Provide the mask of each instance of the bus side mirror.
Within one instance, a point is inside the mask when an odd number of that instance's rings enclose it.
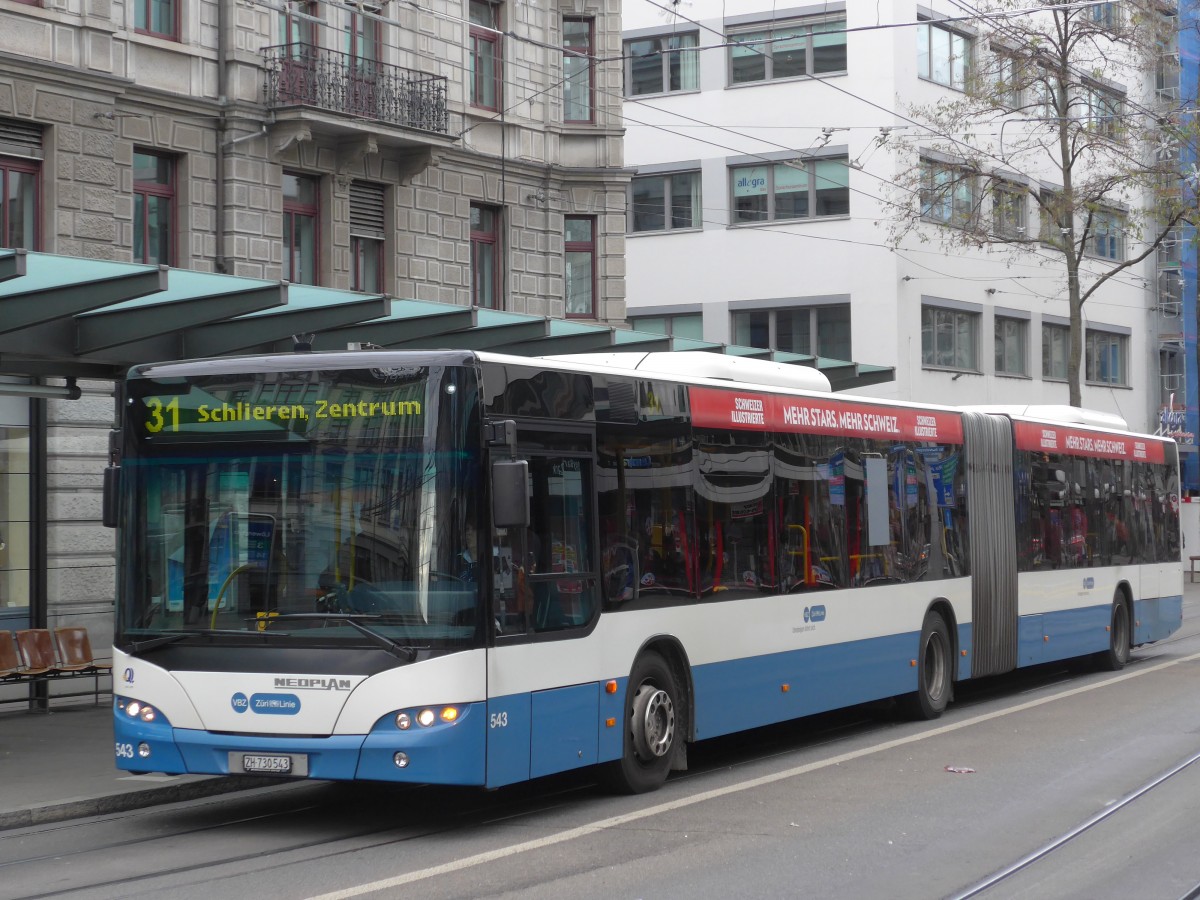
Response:
[[[118,498],[120,479],[120,466],[107,466],[103,472],[102,519],[103,526],[111,528],[117,527],[118,521]]]
[[[530,522],[530,505],[528,487],[528,464],[526,460],[502,460],[493,462],[491,467],[492,487],[493,523],[495,527],[527,527]]]

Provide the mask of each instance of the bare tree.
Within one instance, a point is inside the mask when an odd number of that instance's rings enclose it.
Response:
[[[1179,170],[1180,143],[1194,143],[1194,127],[1179,114],[1178,95],[1161,90],[1179,59],[1171,56],[1177,19],[1170,4],[1155,0],[1125,0],[1111,3],[1042,1],[1030,12],[1030,0],[954,0],[971,18],[922,23],[919,45],[926,76],[960,90],[933,105],[908,107],[908,117],[920,125],[900,147],[894,194],[897,213],[889,224],[894,245],[915,237],[954,246],[999,247],[1062,267],[1070,311],[1070,341],[1067,372],[1071,405],[1081,406],[1080,373],[1084,342],[1082,305],[1109,281],[1145,260],[1194,213]]]

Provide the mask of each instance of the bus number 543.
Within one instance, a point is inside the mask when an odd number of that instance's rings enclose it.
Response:
[[[491,714],[489,721],[490,728],[502,728],[508,726],[508,716],[506,711]]]

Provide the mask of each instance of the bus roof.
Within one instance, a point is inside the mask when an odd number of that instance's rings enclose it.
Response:
[[[790,388],[814,392],[831,393],[829,378],[815,368],[746,357],[737,357],[698,351],[652,352],[625,352],[548,356],[539,358],[552,362],[599,366],[638,372],[669,375],[690,380],[699,378],[716,379],[736,382],[740,384]]]

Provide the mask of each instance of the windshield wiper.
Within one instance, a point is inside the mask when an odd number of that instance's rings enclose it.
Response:
[[[383,617],[376,615],[370,615],[335,613],[288,613],[270,617],[266,621],[271,622],[285,620],[319,620],[344,622],[369,638],[378,646],[405,662],[415,662],[420,651],[430,648],[404,645],[381,632],[362,624],[362,620],[377,620]]]
[[[129,642],[129,652],[135,655],[141,652],[180,641],[187,637],[196,636],[264,636],[265,632],[231,629],[193,629],[195,630],[175,631],[163,633],[155,637],[144,640]],[[279,632],[269,632],[273,635],[281,635],[287,633]]]

